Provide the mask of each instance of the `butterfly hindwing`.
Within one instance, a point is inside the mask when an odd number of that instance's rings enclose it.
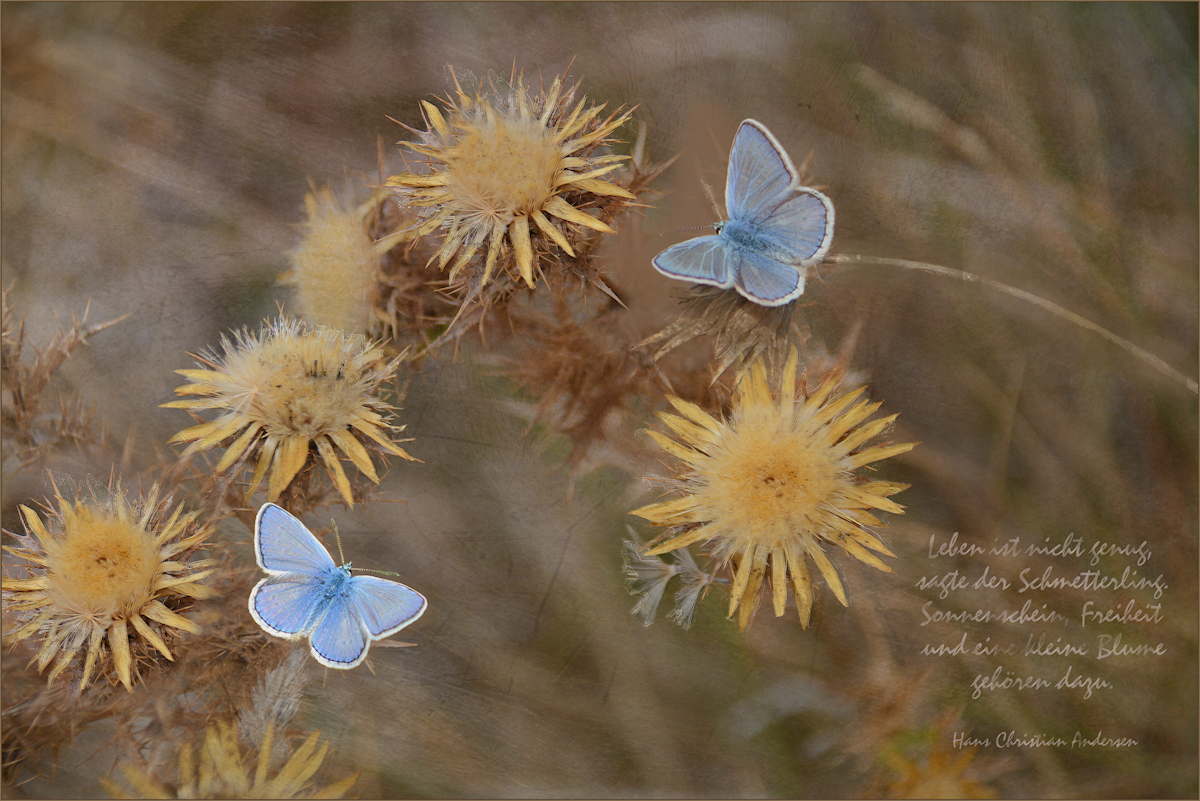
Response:
[[[251,592],[249,606],[252,615],[260,625],[274,635],[290,639],[297,639],[307,631],[316,612],[323,599],[323,583],[316,577],[294,574],[283,577],[269,577],[260,581]]]
[[[769,257],[753,252],[743,252],[739,273],[735,285],[742,295],[763,306],[778,306],[795,299],[803,292],[804,284],[803,269],[779,262]]]
[[[311,633],[310,644],[313,653],[319,662],[331,667],[346,669],[357,666],[365,659],[369,645],[369,640],[351,597],[348,593],[331,599],[328,611]]]
[[[353,576],[346,581],[342,591],[330,600],[328,610],[312,631],[310,643],[315,657],[322,663],[332,667],[349,668],[356,666],[365,658],[370,642],[394,634],[420,617],[427,607],[427,601],[422,595],[399,583],[371,576]]]
[[[423,614],[427,606],[427,601],[421,594],[400,583],[371,576],[358,575],[351,580],[348,600],[371,639],[379,639],[395,633],[413,622]]]

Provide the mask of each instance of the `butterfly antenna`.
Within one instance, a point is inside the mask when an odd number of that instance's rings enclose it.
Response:
[[[393,572],[373,569],[364,569],[356,569],[356,572],[366,572],[399,577],[399,574]]]
[[[340,540],[340,533],[335,520],[331,517],[331,523],[335,533],[335,537],[339,551],[339,562],[344,565],[346,563]]]
[[[706,194],[714,210],[718,219],[723,219],[723,213],[715,198],[715,196],[710,185],[707,181],[701,181],[706,193]]]
[[[331,523],[335,533],[335,537],[339,550],[339,560],[342,564],[346,564],[340,540],[340,533],[335,520],[331,517]],[[399,574],[386,571],[358,568],[355,572],[366,572],[377,573],[399,577]]]

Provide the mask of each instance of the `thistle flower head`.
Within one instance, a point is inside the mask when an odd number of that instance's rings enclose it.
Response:
[[[393,408],[376,396],[377,389],[394,374],[400,359],[388,360],[380,348],[359,335],[346,335],[340,330],[311,326],[289,318],[278,318],[255,335],[247,331],[236,333],[234,343],[223,337],[224,357],[211,353],[199,359],[213,369],[176,370],[194,382],[175,389],[177,395],[200,395],[199,399],[171,401],[163,407],[223,410],[217,419],[180,431],[170,442],[191,442],[184,455],[211,448],[237,435],[216,466],[217,474],[257,452],[257,462],[247,494],[249,499],[269,470],[268,501],[275,501],[305,467],[319,458],[347,505],[353,503],[352,491],[335,446],[373,483],[379,482],[368,448],[415,460],[389,437],[389,432],[405,428],[389,426],[384,416]]]
[[[880,406],[859,399],[863,388],[835,397],[837,375],[828,377],[806,397],[796,397],[797,353],[792,349],[784,366],[778,392],[773,397],[762,360],[757,360],[740,377],[729,419],[717,420],[692,403],[676,398],[669,398],[679,414],[661,413],[660,417],[675,437],[651,430],[648,435],[686,465],[672,485],[682,494],[679,498],[646,506],[632,512],[658,525],[673,527],[667,541],[645,552],[650,556],[703,542],[714,559],[734,569],[729,616],[740,608],[739,625],[743,630],[750,621],[768,568],[776,616],[783,615],[789,578],[794,589],[802,625],[808,625],[813,597],[807,562],[811,558],[843,606],[848,604],[843,586],[822,546],[833,543],[872,567],[892,572],[872,551],[893,555],[866,527],[883,524],[867,510],[877,509],[902,515],[903,508],[888,498],[908,486],[885,481],[868,481],[855,473],[858,468],[911,450],[913,443],[861,447],[891,424],[895,416],[863,423]]]
[[[153,771],[143,770],[127,762],[118,763],[134,793],[128,794],[112,780],[101,779],[105,787],[114,798],[236,798],[255,799],[342,798],[357,779],[355,775],[329,785],[313,786],[311,779],[323,762],[329,748],[328,743],[319,744],[320,732],[314,732],[276,769],[272,770],[270,756],[272,752],[273,727],[269,727],[254,759],[252,771],[248,769],[248,751],[239,740],[235,726],[225,721],[218,721],[206,729],[204,741],[197,754],[192,743],[180,745],[174,781],[165,783],[155,776]]]
[[[399,241],[399,237],[389,237],[376,242],[370,234],[370,222],[389,193],[380,189],[357,208],[327,188],[315,189],[305,196],[307,219],[303,225],[300,241],[290,254],[291,269],[280,276],[280,283],[294,287],[300,314],[309,323],[343,330],[347,333],[370,333],[378,327],[382,314],[376,311],[380,301],[380,257]]]
[[[946,747],[932,746],[923,759],[911,759],[891,749],[884,753],[884,759],[899,776],[886,787],[887,797],[906,799],[986,799],[998,797],[995,789],[963,775],[972,768],[977,749],[969,748],[956,755],[951,755]]]
[[[19,627],[5,633],[6,644],[33,637],[41,642],[34,659],[40,672],[57,658],[49,675],[51,683],[82,651],[86,652],[79,688],[86,686],[96,667],[120,680],[131,691],[135,664],[157,658],[174,659],[168,645],[175,629],[199,634],[200,626],[178,613],[187,598],[204,599],[214,594],[199,582],[213,572],[208,561],[184,561],[205,539],[209,529],[194,524],[198,513],[182,514],[182,504],[167,517],[170,498],[159,501],[157,484],[140,504],[131,504],[118,484],[106,502],[66,502],[60,495],[50,530],[28,506],[19,506],[29,536],[18,538],[24,547],[4,549],[28,562],[32,578],[3,578],[4,611],[18,613]]]
[[[418,133],[422,141],[400,143],[428,159],[428,173],[402,173],[387,180],[405,206],[423,209],[424,217],[414,230],[417,237],[439,232],[442,241],[434,256],[441,270],[452,261],[450,281],[478,255],[484,260],[478,284],[486,283],[497,267],[515,281],[518,276],[531,288],[535,283],[534,266],[543,258],[574,257],[588,230],[613,234],[612,226],[584,209],[599,206],[614,209],[635,196],[626,189],[603,179],[626,157],[605,153],[609,136],[631,116],[628,110],[600,118],[602,107],[590,106],[586,99],[574,100],[578,84],[567,88],[559,76],[541,93],[533,93],[521,77],[505,88],[489,80],[490,90],[467,94],[455,78],[456,97],[445,99],[446,115],[430,102],[421,101],[429,129]]]

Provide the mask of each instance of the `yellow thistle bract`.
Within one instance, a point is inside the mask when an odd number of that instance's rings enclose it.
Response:
[[[595,153],[630,116],[630,111],[612,113],[605,120],[598,117],[603,107],[589,106],[585,98],[574,104],[575,87],[564,88],[561,76],[555,78],[548,91],[532,97],[522,77],[506,90],[468,95],[455,80],[457,99],[446,99],[447,115],[429,102],[421,101],[430,130],[420,133],[423,143],[400,142],[429,160],[430,172],[393,175],[386,182],[407,206],[425,209],[425,219],[414,228],[414,236],[423,236],[441,229],[443,238],[435,255],[440,270],[454,257],[450,280],[486,245],[486,255],[480,283],[485,284],[498,262],[506,273],[515,270],[530,288],[534,286],[534,253],[560,250],[572,258],[583,228],[613,234],[611,226],[582,209],[606,198],[634,199],[634,193],[600,178],[618,167],[625,156]]]
[[[341,330],[308,325],[291,318],[277,318],[256,336],[247,331],[235,332],[235,344],[222,336],[223,360],[212,354],[200,359],[214,369],[175,371],[195,382],[175,389],[176,394],[206,396],[198,399],[172,401],[162,406],[189,409],[224,409],[224,413],[215,420],[180,431],[169,442],[191,442],[184,455],[211,448],[237,434],[216,466],[217,474],[258,450],[258,460],[246,496],[251,497],[269,469],[268,501],[275,501],[311,459],[319,456],[346,504],[353,504],[352,490],[334,446],[374,483],[380,482],[364,441],[378,450],[417,461],[388,437],[388,431],[401,431],[405,426],[391,427],[383,416],[393,408],[374,395],[382,383],[394,374],[400,359],[388,360],[380,348],[359,335],[345,335]]]
[[[997,797],[995,790],[987,785],[965,778],[963,774],[971,767],[976,753],[976,749],[968,749],[956,756],[951,756],[948,750],[944,748],[932,748],[923,764],[890,751],[885,754],[885,759],[901,776],[887,786],[887,797],[906,799],[988,799]]]
[[[876,509],[901,515],[904,508],[887,498],[908,485],[861,479],[855,469],[909,451],[915,443],[881,445],[860,450],[861,446],[884,430],[896,416],[863,423],[881,404],[857,400],[864,387],[831,399],[838,382],[833,374],[805,398],[796,398],[797,354],[792,348],[784,367],[777,401],[772,395],[761,358],[740,375],[730,419],[721,422],[686,400],[669,398],[679,414],[659,414],[676,438],[652,430],[647,433],[668,452],[682,460],[688,469],[673,484],[684,496],[647,506],[632,512],[658,525],[678,527],[671,539],[645,552],[649,556],[704,542],[716,559],[735,568],[728,615],[740,608],[739,625],[744,630],[753,614],[760,588],[769,568],[776,617],[784,613],[789,577],[793,586],[802,625],[808,627],[813,595],[806,559],[812,559],[843,606],[848,604],[842,584],[822,545],[835,544],[866,564],[890,573],[891,569],[870,551],[894,556],[866,527],[882,523],[867,510]]]
[[[297,304],[302,317],[310,323],[343,330],[347,333],[369,334],[377,325],[376,307],[379,301],[380,257],[400,241],[399,237],[386,237],[378,242],[374,242],[368,230],[369,217],[390,194],[385,190],[378,190],[365,202],[356,208],[338,197],[327,187],[308,193],[305,199],[307,217],[299,243],[289,255],[293,267],[280,276],[280,283],[295,287]]]
[[[243,746],[239,742],[235,728],[224,720],[206,728],[204,742],[197,757],[191,744],[183,744],[179,750],[176,782],[165,784],[150,773],[121,761],[120,766],[134,793],[128,794],[112,780],[101,779],[105,787],[114,798],[232,798],[255,799],[342,798],[358,778],[353,776],[332,784],[314,787],[310,780],[320,767],[328,751],[328,743],[318,744],[320,732],[313,732],[277,771],[270,771],[269,756],[272,750],[272,728],[268,728],[258,752],[252,775],[244,764]]]
[[[199,634],[201,628],[162,602],[174,598],[208,599],[216,593],[198,582],[213,573],[210,560],[188,562],[179,560],[202,543],[209,529],[193,525],[198,513],[181,514],[182,504],[167,518],[168,498],[159,503],[156,484],[138,509],[129,504],[119,485],[106,503],[91,506],[58,498],[58,523],[52,535],[35,512],[23,505],[19,507],[28,533],[27,548],[4,548],[32,564],[33,578],[3,578],[5,609],[27,618],[14,630],[5,633],[6,644],[38,635],[42,644],[34,658],[40,672],[58,656],[48,678],[52,682],[83,648],[87,650],[79,688],[85,687],[98,661],[132,691],[132,663],[160,654],[168,660],[174,659],[163,636],[171,628]],[[103,650],[111,655],[111,660],[100,660]]]

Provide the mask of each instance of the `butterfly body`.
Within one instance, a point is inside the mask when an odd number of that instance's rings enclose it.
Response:
[[[270,634],[293,641],[308,636],[313,656],[325,666],[345,669],[356,666],[364,660],[371,642],[391,635],[418,619],[426,610],[426,598],[401,583],[370,576],[353,576],[350,562],[337,567],[327,550],[299,520],[275,504],[266,504],[259,510],[255,527],[255,551],[258,564],[268,575],[250,592],[249,609],[256,622]]]
[[[730,219],[714,224],[714,235],[701,236],[669,247],[652,260],[656,269],[669,277],[736,290],[744,297],[763,306],[779,306],[803,294],[806,268],[824,257],[832,241],[834,214],[832,202],[820,191],[800,186],[798,172],[774,136],[758,121],[747,119],[740,125],[731,150],[726,189],[726,204]]]
[[[759,254],[774,259],[790,259],[794,257],[792,253],[777,245],[761,234],[761,226],[753,223],[747,223],[735,220],[730,220],[717,223],[713,225],[717,235],[725,240],[727,245],[736,249]]]

